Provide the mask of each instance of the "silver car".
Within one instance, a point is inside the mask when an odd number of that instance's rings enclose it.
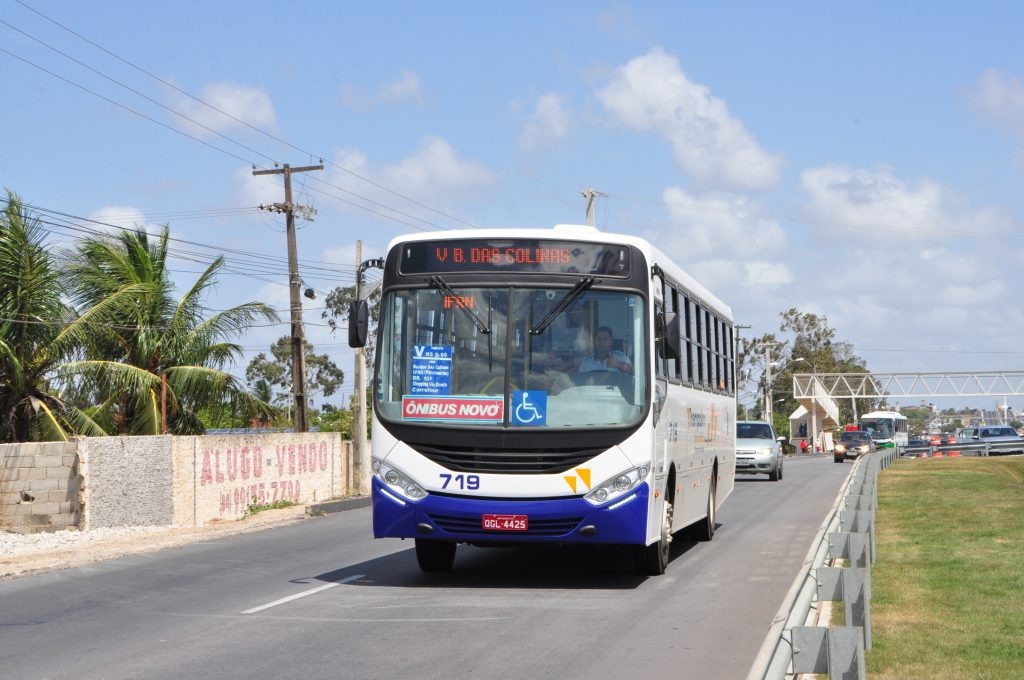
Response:
[[[964,442],[987,443],[999,446],[992,453],[993,455],[1001,453],[1024,453],[1024,438],[1019,436],[1014,428],[1007,426],[980,426],[975,428],[964,438]],[[1015,447],[1020,444],[1020,448]]]
[[[777,435],[770,423],[763,421],[738,421],[737,426],[736,453],[736,474],[767,474],[771,481],[780,481],[783,476],[783,462],[782,443],[786,439]]]

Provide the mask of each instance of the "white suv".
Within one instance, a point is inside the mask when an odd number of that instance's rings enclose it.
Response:
[[[777,435],[771,424],[765,421],[738,421],[737,425],[736,442],[736,474],[767,474],[771,481],[780,481],[783,476],[783,462],[782,443],[786,439]]]

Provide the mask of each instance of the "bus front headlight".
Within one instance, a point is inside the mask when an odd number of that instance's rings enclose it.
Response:
[[[426,496],[425,490],[421,487],[410,477],[398,469],[375,457],[372,462],[373,474],[386,485],[388,489],[410,500],[418,500]]]
[[[593,488],[584,498],[593,505],[597,506],[602,505],[623,495],[635,487],[647,477],[649,471],[647,467],[641,466],[626,471],[607,480]]]

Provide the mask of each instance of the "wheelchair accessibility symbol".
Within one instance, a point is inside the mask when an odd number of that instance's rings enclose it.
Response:
[[[511,424],[521,426],[542,426],[546,424],[547,399],[547,392],[538,390],[520,390],[512,392],[511,417]]]

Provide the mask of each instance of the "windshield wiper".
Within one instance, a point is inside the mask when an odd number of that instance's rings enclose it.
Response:
[[[472,309],[459,303],[460,296],[439,276],[435,275],[429,279],[430,284],[438,288],[445,294],[452,298],[452,304],[469,316],[476,326],[480,333],[487,335],[491,332],[489,328]]]
[[[579,280],[576,284],[550,312],[534,327],[530,329],[530,335],[539,335],[571,304],[577,299],[589,288],[595,283],[596,279],[592,276],[586,276]]]

